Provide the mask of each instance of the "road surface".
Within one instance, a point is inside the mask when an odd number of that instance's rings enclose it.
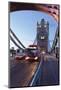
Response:
[[[18,62],[17,63],[17,64],[13,66],[10,70],[10,86],[11,88],[20,87],[28,86],[28,85],[34,74],[37,68],[38,64],[38,62],[31,62],[33,63],[26,61],[20,61]]]
[[[29,82],[30,82],[32,78],[35,73],[36,70],[39,63],[37,62],[33,62],[31,63],[27,61],[19,61],[21,62],[17,62],[17,64],[13,67],[11,68],[10,73],[10,87],[15,87],[13,88],[18,87],[22,87],[29,86]],[[43,61],[42,65],[41,66],[42,70],[41,71],[40,81],[39,85],[38,84],[34,86],[38,86],[55,85],[58,85],[59,83],[59,62],[55,57],[54,55],[45,55]]]

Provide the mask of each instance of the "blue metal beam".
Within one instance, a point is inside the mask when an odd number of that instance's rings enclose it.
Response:
[[[11,29],[10,30],[10,31],[14,37],[23,48],[26,48],[22,43],[17,37]]]
[[[20,49],[25,50],[19,46],[12,37],[10,34],[10,38],[15,45]]]

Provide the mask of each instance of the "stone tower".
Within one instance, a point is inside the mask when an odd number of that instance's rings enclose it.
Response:
[[[37,22],[37,41],[38,49],[41,51],[39,52],[45,51],[43,52],[48,52],[48,42],[49,30],[49,23],[43,19],[42,19],[40,23]]]

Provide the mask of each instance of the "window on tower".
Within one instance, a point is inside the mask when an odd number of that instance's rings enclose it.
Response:
[[[46,28],[46,25],[43,26]]]
[[[41,39],[45,39],[45,36],[41,36]]]

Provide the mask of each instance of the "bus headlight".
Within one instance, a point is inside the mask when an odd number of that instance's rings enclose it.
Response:
[[[30,58],[28,57],[24,58],[27,60]]]
[[[39,59],[37,58],[39,57],[35,57],[35,60]]]

